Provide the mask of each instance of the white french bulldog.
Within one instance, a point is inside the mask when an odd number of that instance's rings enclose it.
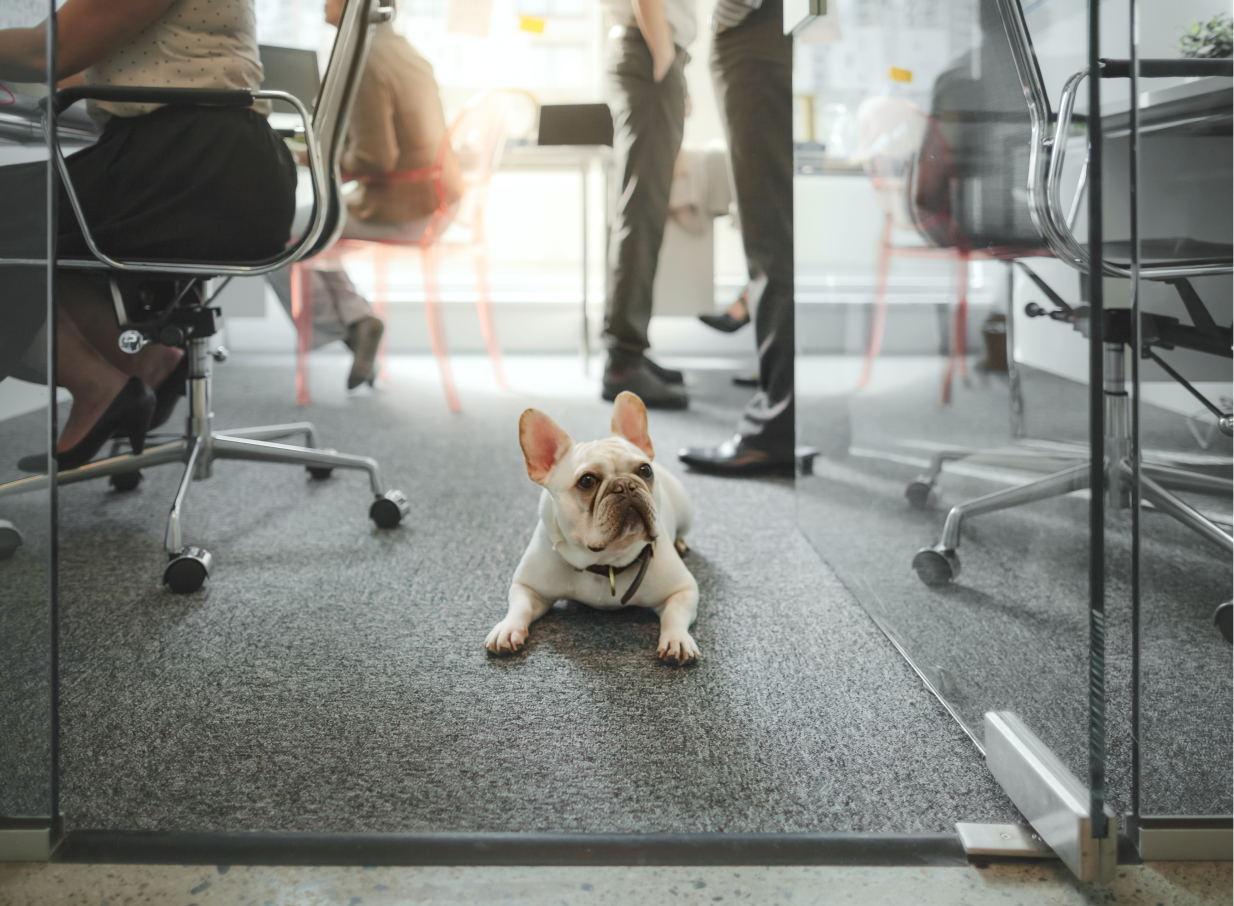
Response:
[[[602,610],[636,605],[654,610],[660,618],[659,657],[679,665],[695,661],[701,654],[688,630],[697,615],[698,585],[680,557],[689,548],[683,539],[692,522],[693,508],[680,481],[665,469],[653,468],[654,450],[647,432],[647,412],[639,396],[623,391],[615,401],[611,425],[613,437],[576,444],[546,413],[528,408],[520,418],[520,441],[530,479],[543,487],[539,508],[540,520],[533,537],[514,574],[509,593],[507,616],[490,631],[483,646],[495,654],[514,653],[526,644],[530,624],[545,614],[558,599],[572,599]]]

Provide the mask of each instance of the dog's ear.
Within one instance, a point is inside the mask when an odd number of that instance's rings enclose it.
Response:
[[[521,414],[519,425],[520,444],[525,456],[528,475],[533,482],[543,485],[551,470],[573,446],[573,441],[547,414],[535,409],[528,409]]]
[[[647,413],[644,403],[637,395],[628,391],[624,391],[616,397],[612,416],[611,427],[613,435],[620,436],[629,441],[645,453],[650,459],[654,459],[654,449],[647,430]]]

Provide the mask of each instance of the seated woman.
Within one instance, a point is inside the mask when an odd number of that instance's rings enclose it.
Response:
[[[90,102],[90,113],[103,130],[97,143],[67,158],[68,169],[87,222],[101,250],[113,256],[216,261],[252,261],[271,257],[286,247],[294,214],[296,177],[294,160],[259,109]],[[258,88],[262,77],[256,42],[253,0],[68,0],[58,12],[57,80],[82,74],[86,85],[207,88]],[[111,436],[127,436],[139,451],[149,428],[165,422],[184,390],[185,368],[181,350],[152,343],[134,356],[121,352],[106,278],[63,270],[57,277],[56,380],[74,395],[70,414],[56,447],[60,470],[87,463]],[[45,380],[46,271],[35,266],[0,265],[0,375]],[[45,163],[37,162],[0,168],[0,258],[45,257]],[[0,79],[35,83],[46,80],[46,21],[37,27],[0,30]],[[90,257],[65,192],[59,193],[58,256]],[[21,467],[42,472],[46,457],[24,458]]]
[[[345,178],[358,181],[358,189],[347,198],[348,212],[342,238],[413,243],[420,241],[440,204],[434,181],[420,172],[435,165],[447,131],[442,104],[431,64],[386,22],[376,27],[349,124],[348,141],[340,163]],[[369,379],[384,327],[337,263],[331,266],[323,255],[313,273],[311,286],[315,347],[341,337],[355,356],[347,383],[350,390]],[[448,152],[443,161],[444,205],[453,206],[462,196],[462,177],[456,160]],[[270,281],[285,309],[291,311],[290,278],[285,270],[270,276]],[[325,18],[330,25],[339,25],[345,0],[325,0]]]

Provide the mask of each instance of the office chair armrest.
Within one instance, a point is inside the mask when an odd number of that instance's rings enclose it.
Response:
[[[234,107],[248,107],[254,103],[254,91],[250,89],[201,89],[112,86],[74,86],[56,91],[53,95],[39,100],[39,106],[46,110],[49,101],[53,102],[57,115],[79,100],[87,99],[111,102],[142,103],[156,103],[170,105],[200,105]]]
[[[380,173],[365,173],[354,171],[344,171],[341,176],[342,181],[356,181],[367,185],[402,184],[434,180],[441,172],[442,168],[439,164],[414,170],[396,171],[388,171]]]
[[[1234,60],[1228,59],[1139,59],[1139,76],[1144,78],[1197,77],[1234,77]],[[1100,78],[1131,78],[1131,61],[1124,59],[1109,59],[1101,58]]]
[[[1060,259],[1083,272],[1089,270],[1091,250],[1085,248],[1075,236],[1063,212],[1061,197],[1062,174],[1068,136],[1073,120],[1074,107],[1081,82],[1088,77],[1089,71],[1086,67],[1071,76],[1066,82],[1061,93],[1053,136],[1043,142],[1047,147],[1049,158],[1044,186],[1031,186],[1032,191],[1044,193],[1047,240]],[[1230,274],[1234,269],[1234,264],[1210,264],[1142,267],[1139,275],[1147,279],[1162,280],[1190,277]],[[1151,70],[1154,77],[1167,77],[1182,73],[1207,72],[1214,67],[1179,67],[1174,64],[1223,63],[1228,69],[1231,61],[1181,60],[1141,60],[1141,75]],[[1133,268],[1102,259],[1102,271],[1107,276],[1129,278]],[[1131,74],[1129,61],[1102,61],[1115,64],[1126,63],[1126,75]],[[1119,66],[1113,66],[1111,77],[1119,77]],[[1163,65],[1145,68],[1147,63]],[[1106,77],[1104,65],[1100,77]]]
[[[286,92],[278,91],[242,89],[236,90],[99,86],[79,86],[56,92],[53,96],[56,110],[83,98],[145,103],[168,103],[247,107],[257,100],[267,99],[284,101],[292,105],[302,118],[314,199],[313,215],[308,228],[300,240],[279,255],[261,261],[245,263],[138,261],[117,261],[99,250],[86,221],[58,142],[50,142],[64,189],[94,260],[72,259],[57,262],[58,266],[70,268],[96,268],[101,264],[112,270],[147,273],[168,273],[207,276],[256,276],[274,271],[300,260],[319,238],[324,228],[328,193],[327,176],[313,128],[313,118],[301,100]],[[35,260],[0,259],[1,264],[44,264]]]

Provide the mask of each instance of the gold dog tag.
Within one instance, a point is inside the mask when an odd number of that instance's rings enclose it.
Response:
[[[616,596],[615,576],[614,571],[612,565],[609,565],[609,571],[610,587],[612,596]]]

